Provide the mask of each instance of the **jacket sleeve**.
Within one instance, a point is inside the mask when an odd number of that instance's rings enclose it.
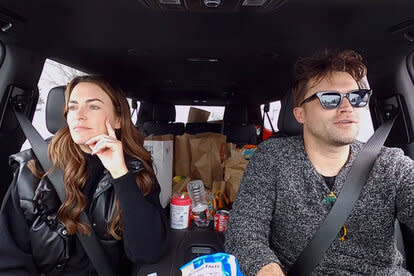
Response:
[[[169,231],[168,222],[164,210],[161,206],[159,201],[160,187],[156,180],[156,184],[150,193],[144,197],[138,187],[135,180],[133,173],[129,172],[127,174],[119,178],[113,180],[113,185],[120,202],[122,213],[123,242],[126,254],[130,261],[137,263],[153,263],[159,260],[161,256],[165,253],[168,247]]]
[[[17,187],[14,182],[10,187],[4,199],[0,215],[0,276],[35,276],[39,274],[31,254],[29,235],[29,230],[19,203]]]
[[[411,231],[414,231],[414,161],[408,157],[403,155],[403,151],[399,150],[394,152],[394,157],[390,160],[393,160],[392,168],[396,169],[394,177],[396,185],[396,212],[398,220],[402,223],[409,227]]]
[[[257,150],[248,165],[242,179],[237,197],[233,205],[229,220],[228,227],[225,233],[225,250],[237,258],[244,275],[256,275],[259,270],[264,266],[272,262],[280,264],[279,260],[269,245],[270,228],[276,195],[276,182],[272,166],[269,163],[268,154],[263,144]]]

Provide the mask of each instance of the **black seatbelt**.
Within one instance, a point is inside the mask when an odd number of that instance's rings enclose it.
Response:
[[[77,236],[81,243],[89,259],[93,265],[99,276],[114,276],[116,275],[109,263],[101,244],[98,239],[95,232],[92,227],[90,235],[83,235],[77,232]],[[31,145],[34,153],[44,171],[47,172],[52,166],[52,162],[47,158],[48,144],[40,135],[25,115],[19,111],[15,110],[16,117],[24,133]],[[63,171],[59,168],[55,168],[47,177],[52,185],[53,185],[62,203],[66,197],[66,192],[63,183]],[[80,220],[85,223],[91,226],[90,221],[84,211],[80,215]]]
[[[288,274],[290,276],[306,276],[311,274],[315,266],[319,264],[325,252],[334,240],[350,214],[355,204],[358,199],[375,161],[387,137],[398,114],[397,115],[383,123],[375,132],[371,138],[366,143],[356,158],[345,181],[344,185],[338,197],[331,210],[313,237],[292,266]]]

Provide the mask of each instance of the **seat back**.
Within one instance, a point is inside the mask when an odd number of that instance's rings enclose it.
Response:
[[[248,110],[246,106],[241,104],[228,104],[225,108],[223,120],[224,122],[224,133],[227,137],[227,141],[235,144],[240,147],[246,144],[257,144],[257,133],[256,129],[254,125],[249,123]]]
[[[144,132],[144,128],[143,126],[145,122],[147,122],[152,121],[153,105],[154,107],[153,103],[149,102],[141,102],[138,113],[137,114],[137,119],[136,124],[135,124],[139,131],[145,136]]]
[[[206,122],[204,123],[187,123],[186,125],[185,132],[189,134],[196,134],[205,132],[209,132],[220,133],[221,131],[221,124],[215,123],[210,123]]]
[[[152,116],[152,120],[148,121],[143,124],[143,132],[144,136],[157,135],[173,134],[174,135],[182,135],[185,130],[184,123],[174,123],[176,115],[175,108],[174,104],[164,103],[156,103],[153,105]]]
[[[294,116],[293,111],[294,107],[294,102],[292,93],[290,91],[285,94],[281,101],[281,107],[279,115],[278,123],[278,127],[279,131],[276,136],[293,136],[302,134],[303,130],[303,125],[298,122]]]

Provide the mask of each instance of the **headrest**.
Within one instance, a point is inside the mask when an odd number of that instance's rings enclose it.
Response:
[[[263,119],[261,114],[260,107],[256,105],[249,105],[248,108],[248,120],[249,124],[258,125],[262,125],[263,123]]]
[[[296,119],[293,114],[294,104],[293,96],[291,92],[289,90],[289,92],[285,94],[281,101],[281,107],[279,115],[278,124],[278,128],[280,133],[284,135],[291,136],[299,135],[303,133],[303,128],[302,124],[298,123]]]
[[[225,108],[223,119],[224,123],[233,123],[246,124],[249,122],[248,119],[248,112],[247,107],[241,104],[228,104]]]
[[[136,124],[138,125],[142,125],[143,123],[148,121],[152,121],[153,107],[153,103],[149,102],[141,102],[137,116],[137,120]]]
[[[176,117],[175,105],[168,103],[155,103],[153,107],[152,119],[153,121],[162,122],[174,122]]]
[[[66,86],[59,86],[51,89],[48,94],[46,106],[46,122],[47,128],[50,133],[54,134],[67,123],[63,115],[63,111],[65,102],[65,92]]]

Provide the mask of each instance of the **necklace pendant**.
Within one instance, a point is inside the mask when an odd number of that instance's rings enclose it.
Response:
[[[337,197],[336,196],[333,192],[329,192],[331,193],[323,199],[323,202],[322,200],[323,205],[328,206],[332,206],[335,202]]]

